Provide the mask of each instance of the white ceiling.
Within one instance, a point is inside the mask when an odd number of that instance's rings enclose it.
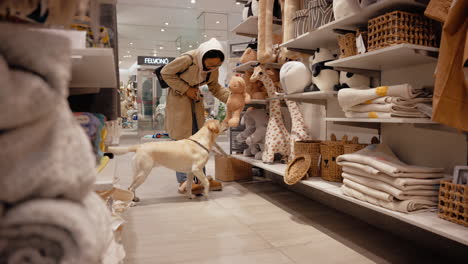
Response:
[[[136,62],[136,57],[141,55],[178,56],[180,52],[194,48],[201,42],[215,36],[218,40],[240,41],[244,40],[229,33],[231,29],[241,22],[242,4],[237,5],[235,0],[197,0],[194,5],[191,0],[117,0],[117,15],[120,68],[127,69]]]

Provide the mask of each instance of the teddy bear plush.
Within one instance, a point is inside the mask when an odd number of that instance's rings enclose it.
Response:
[[[240,59],[239,58],[240,63],[246,63],[252,61],[256,61],[257,59],[257,52],[253,49],[249,47],[244,51],[244,52]]]
[[[331,67],[325,65],[325,63],[330,61],[335,60],[337,55],[332,53],[331,51],[325,48],[319,48],[315,51],[314,55],[309,58],[310,63],[310,67],[312,74],[312,84],[311,89],[306,89],[306,91],[325,91],[329,92],[331,91],[338,90],[339,84],[339,73]]]
[[[243,78],[238,76],[234,76],[230,78],[229,86],[230,94],[226,104],[227,110],[227,114],[226,119],[229,127],[238,127],[240,120],[240,115],[245,105],[245,101],[250,101],[250,96],[246,93],[245,88],[246,88],[246,84]]]

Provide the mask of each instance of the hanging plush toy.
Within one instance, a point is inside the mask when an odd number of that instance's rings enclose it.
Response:
[[[243,78],[236,76],[232,76],[229,85],[229,89],[231,93],[226,103],[227,107],[227,117],[226,117],[229,127],[238,127],[240,120],[240,115],[245,105],[245,101],[250,101],[250,97],[245,91],[246,86],[245,82]]]
[[[303,92],[305,88],[310,86],[311,82],[311,74],[308,68],[303,63],[295,61],[285,63],[280,70],[280,80],[282,88],[286,91],[287,94],[298,93]]]
[[[370,77],[363,75],[353,73],[349,72],[341,71],[340,74],[340,82],[339,89],[348,88],[370,87],[371,87],[371,82]]]
[[[311,89],[306,89],[306,91],[325,91],[329,92],[331,91],[338,90],[339,78],[339,73],[332,68],[334,67],[325,66],[325,63],[330,61],[335,60],[337,55],[332,54],[331,51],[325,48],[318,48],[312,57],[309,58],[310,63],[310,67],[312,74],[312,84]]]

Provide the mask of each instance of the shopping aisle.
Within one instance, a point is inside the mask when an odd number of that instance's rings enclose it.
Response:
[[[138,194],[142,201],[135,207],[129,209],[126,214],[127,223],[124,228],[123,239],[127,254],[126,263],[139,264],[189,263],[193,264],[204,263],[216,264],[229,263],[258,264],[319,263],[442,263],[443,259],[433,256],[423,249],[346,215],[268,182],[246,183],[226,183],[223,192],[212,192],[209,200],[199,196],[196,200],[189,200],[184,196],[177,193],[177,185],[174,172],[164,168],[155,168],[145,183],[140,188]],[[129,186],[132,175],[131,162],[132,154],[117,157],[117,175],[123,188]],[[138,138],[122,138],[122,145],[139,143]],[[214,163],[212,158],[207,165],[208,174],[213,175]]]

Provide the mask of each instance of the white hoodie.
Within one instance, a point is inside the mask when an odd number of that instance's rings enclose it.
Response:
[[[224,55],[226,57],[222,46],[220,42],[215,38],[211,38],[211,39],[201,44],[200,45],[197,49],[198,55],[198,60],[197,64],[199,65],[201,72],[207,73],[207,71],[204,71],[203,66],[203,58],[204,54],[210,50],[217,50],[221,51]],[[218,69],[213,69],[215,70],[210,70],[213,71]]]

